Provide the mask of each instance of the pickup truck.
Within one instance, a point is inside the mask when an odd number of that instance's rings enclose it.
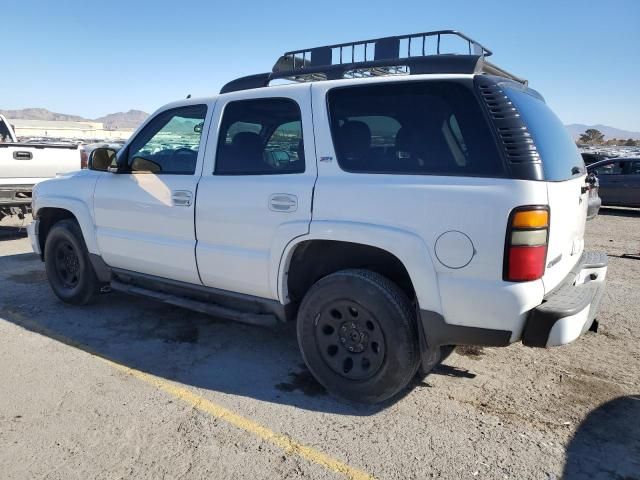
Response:
[[[268,326],[280,321],[297,321],[297,338],[304,361],[315,378],[333,394],[354,401],[373,403],[387,400],[405,389],[415,375],[424,375],[455,345],[505,346],[518,341],[533,348],[565,345],[592,329],[607,275],[607,255],[583,250],[591,187],[582,158],[564,127],[540,95],[523,80],[486,61],[491,51],[457,31],[440,31],[313,48],[284,54],[269,73],[240,78],[225,85],[218,96],[177,101],[161,108],[144,123],[119,152],[103,147],[93,151],[89,169],[43,182],[34,189],[34,222],[27,227],[32,247],[43,259],[52,291],[64,302],[81,306],[108,289],[155,298],[160,301],[251,324]],[[469,43],[468,52],[454,55],[424,54],[424,48],[444,35],[454,35]],[[423,53],[399,50],[407,44],[423,45]],[[370,46],[363,59],[360,47]]]
[[[78,145],[68,144],[49,144],[19,143],[16,137],[12,127],[4,116],[0,115],[0,220],[6,216],[16,215],[22,218],[30,211],[32,191],[34,185],[43,180],[81,168],[80,152]]]

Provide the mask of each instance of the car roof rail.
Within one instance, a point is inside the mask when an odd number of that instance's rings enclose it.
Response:
[[[527,81],[508,72],[486,60],[493,52],[478,42],[456,30],[440,30],[434,31],[336,44],[286,52],[277,60],[271,72],[239,78],[228,83],[221,89],[221,93],[268,86],[271,81],[280,79],[298,82],[307,82],[351,78],[367,78],[380,76],[437,73],[468,74],[485,74],[501,76],[527,85]],[[443,53],[442,43],[443,39],[454,40],[462,47],[463,53]]]

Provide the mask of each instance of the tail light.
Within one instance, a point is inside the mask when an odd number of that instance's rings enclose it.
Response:
[[[508,221],[503,272],[503,280],[516,282],[537,280],[544,275],[549,233],[549,208],[545,206],[528,206],[516,208],[512,211]]]
[[[88,166],[88,154],[86,150],[82,149],[80,150],[81,162],[81,169],[86,169]]]

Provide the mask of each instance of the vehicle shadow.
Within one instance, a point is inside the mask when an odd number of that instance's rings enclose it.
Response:
[[[566,452],[567,458],[562,479],[567,480],[578,480],[621,479],[636,480],[640,478],[640,395],[619,397],[604,404],[592,411],[581,424],[570,442]]]
[[[96,302],[90,306],[76,307],[64,304],[55,297],[48,285],[43,265],[34,253],[0,257],[0,317],[20,326],[128,367],[164,378],[207,390],[254,398],[262,401],[285,404],[308,410],[360,416],[372,415],[392,405],[408,393],[409,389],[391,401],[375,406],[365,406],[337,400],[327,394],[306,368],[298,349],[294,322],[268,329],[231,322],[149,300],[113,292],[99,296]],[[443,366],[435,369],[433,374],[462,378],[473,378],[473,374]]]
[[[640,209],[627,208],[621,207],[601,207],[599,211],[599,215],[612,216],[635,217],[640,217]]]

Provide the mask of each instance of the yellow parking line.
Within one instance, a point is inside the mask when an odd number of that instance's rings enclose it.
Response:
[[[325,454],[320,451],[299,442],[286,435],[275,432],[264,426],[211,401],[183,387],[150,374],[125,366],[105,357],[82,344],[60,335],[27,318],[15,311],[7,312],[24,327],[80,349],[105,362],[114,368],[148,384],[179,399],[197,409],[229,424],[237,428],[245,431],[284,450],[287,454],[296,455],[336,473],[341,474],[352,480],[376,480],[373,476],[363,471],[350,466]]]

